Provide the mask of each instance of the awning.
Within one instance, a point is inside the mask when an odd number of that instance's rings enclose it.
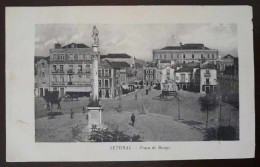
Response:
[[[123,89],[129,89],[129,86],[127,85],[122,85]]]
[[[66,91],[71,92],[91,92],[92,90],[92,88],[90,87],[68,87],[66,90]]]

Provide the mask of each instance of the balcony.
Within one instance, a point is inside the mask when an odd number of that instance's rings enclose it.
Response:
[[[88,68],[85,72],[85,73],[90,74],[91,72],[90,68],[89,70]]]
[[[83,70],[78,70],[78,74],[83,74],[84,73]]]
[[[74,74],[74,71],[71,69],[70,68],[67,72],[67,74]]]
[[[58,70],[53,70],[52,73],[55,74],[56,72],[56,74],[60,73],[64,73],[64,71],[62,70],[56,69]]]
[[[65,82],[53,82],[50,84],[55,85],[65,85]]]
[[[204,73],[204,77],[211,77],[211,74],[209,73]]]

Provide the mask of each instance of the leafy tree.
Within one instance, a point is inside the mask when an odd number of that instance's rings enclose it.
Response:
[[[95,142],[132,142],[137,142],[141,141],[140,139],[140,135],[136,135],[130,136],[126,134],[122,131],[117,130],[111,131],[110,132],[108,128],[106,129],[97,128],[97,126],[92,124],[91,133],[89,140]]]
[[[235,129],[236,128],[234,128],[230,126],[221,126],[217,128],[211,128],[207,129],[204,136],[204,140],[208,141],[213,140],[236,140],[237,138],[237,133]]]
[[[216,96],[217,98],[216,94],[210,93],[212,94],[207,94],[204,96],[199,98],[199,103],[201,107],[201,111],[204,112],[206,112],[206,128],[208,128],[208,119],[209,111],[210,111],[214,110],[217,106],[218,104],[217,100]]]

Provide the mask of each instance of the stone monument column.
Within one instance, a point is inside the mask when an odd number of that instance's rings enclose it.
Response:
[[[101,116],[102,116],[101,112],[103,109],[99,102],[99,96],[98,89],[99,91],[98,76],[98,63],[99,55],[98,48],[99,44],[98,37],[98,31],[95,25],[93,28],[93,34],[92,36],[94,40],[94,42],[92,46],[93,50],[92,59],[93,68],[92,69],[92,75],[93,80],[92,85],[92,99],[89,103],[87,107],[88,113],[88,130],[90,131],[92,126],[95,125],[99,128],[103,127],[102,126],[102,121]]]
[[[99,57],[98,49],[98,45],[93,44],[93,53],[92,57],[93,71],[92,75],[94,76],[92,76],[93,80],[93,86],[92,84],[93,92],[93,100],[97,100],[99,99],[98,86],[99,86],[98,79],[98,55]]]
[[[94,40],[94,42],[92,46],[93,50],[92,60],[93,68],[93,87],[92,85],[93,89],[93,100],[97,100],[99,99],[98,88],[99,84],[98,86],[98,57],[99,55],[98,50],[99,42],[98,35],[99,33],[95,25],[93,28],[93,34],[92,36]]]

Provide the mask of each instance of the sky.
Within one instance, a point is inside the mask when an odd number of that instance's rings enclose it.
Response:
[[[96,25],[99,32],[99,49],[101,54],[116,53],[126,53],[139,59],[150,61],[152,60],[152,50],[156,49],[160,49],[166,46],[172,46],[179,45],[180,41],[182,44],[189,43],[203,43],[206,47],[219,50],[219,55],[223,57],[228,54],[230,54],[237,57],[237,28],[236,24],[128,24],[98,24]],[[53,48],[54,44],[58,42],[63,46],[73,42],[76,43],[83,43],[90,47],[92,46],[93,42],[92,34],[93,24],[37,24],[35,27],[35,56],[49,56],[49,49]]]

